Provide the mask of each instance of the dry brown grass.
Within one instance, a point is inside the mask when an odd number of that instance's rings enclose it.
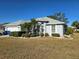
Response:
[[[65,40],[67,39],[63,40],[60,40],[52,38],[34,38],[36,39],[32,38],[34,39],[30,38],[24,39],[10,38],[12,37],[8,38],[7,37],[3,38],[0,38],[0,59],[79,59],[79,40],[74,40],[79,38],[75,37],[77,38],[73,37],[76,39],[70,40]],[[40,40],[37,40],[38,39]]]

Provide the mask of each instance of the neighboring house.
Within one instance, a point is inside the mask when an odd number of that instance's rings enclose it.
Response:
[[[21,31],[21,27],[20,24],[22,24],[28,21],[20,21],[22,20],[15,22],[3,25],[5,26],[5,31],[15,32],[20,31]]]
[[[78,31],[77,30],[77,28],[73,26],[70,27],[73,29],[74,32]]]
[[[0,26],[0,33],[3,33],[5,28],[1,23]]]
[[[46,17],[42,17],[44,18],[37,18],[36,20],[40,25],[40,33],[45,33],[43,34],[48,33],[51,37],[53,33],[58,33],[62,38],[64,34],[64,25],[65,23],[57,20]]]
[[[74,26],[70,27],[72,28],[74,32],[79,32],[79,26],[75,27]]]

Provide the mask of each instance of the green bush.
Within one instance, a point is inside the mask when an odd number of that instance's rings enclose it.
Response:
[[[22,31],[18,32],[12,32],[11,31],[10,36],[18,37],[22,36],[23,33],[26,33]]]
[[[73,34],[73,29],[69,27],[68,27],[66,32],[65,33],[66,35]]]
[[[56,37],[60,37],[61,36],[57,33],[52,33],[52,36]]]
[[[47,33],[45,33],[46,38],[48,36],[50,35]]]
[[[20,31],[19,34],[19,36],[23,36],[21,35],[27,33],[24,31]]]
[[[18,37],[18,35],[19,37],[18,32],[12,32],[11,31],[10,36]]]
[[[30,37],[31,35],[32,34],[26,33],[24,34],[23,32],[22,37]]]
[[[42,33],[39,35],[42,37],[45,35]]]
[[[24,32],[21,36],[21,37],[25,37],[25,36]]]
[[[31,37],[35,37],[37,35],[35,34],[30,34]]]
[[[4,34],[0,33],[0,37],[1,36]]]

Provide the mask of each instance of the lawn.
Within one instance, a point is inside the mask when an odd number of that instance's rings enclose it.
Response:
[[[79,44],[78,35],[76,38],[75,35],[73,40],[66,39],[68,40],[64,39],[60,39],[48,38],[28,38],[26,39],[18,38],[19,39],[15,38],[8,37],[10,38],[6,37],[0,38],[0,59],[79,59]]]

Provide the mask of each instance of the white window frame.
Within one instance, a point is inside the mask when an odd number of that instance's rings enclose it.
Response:
[[[55,33],[55,25],[52,25],[52,33]]]

